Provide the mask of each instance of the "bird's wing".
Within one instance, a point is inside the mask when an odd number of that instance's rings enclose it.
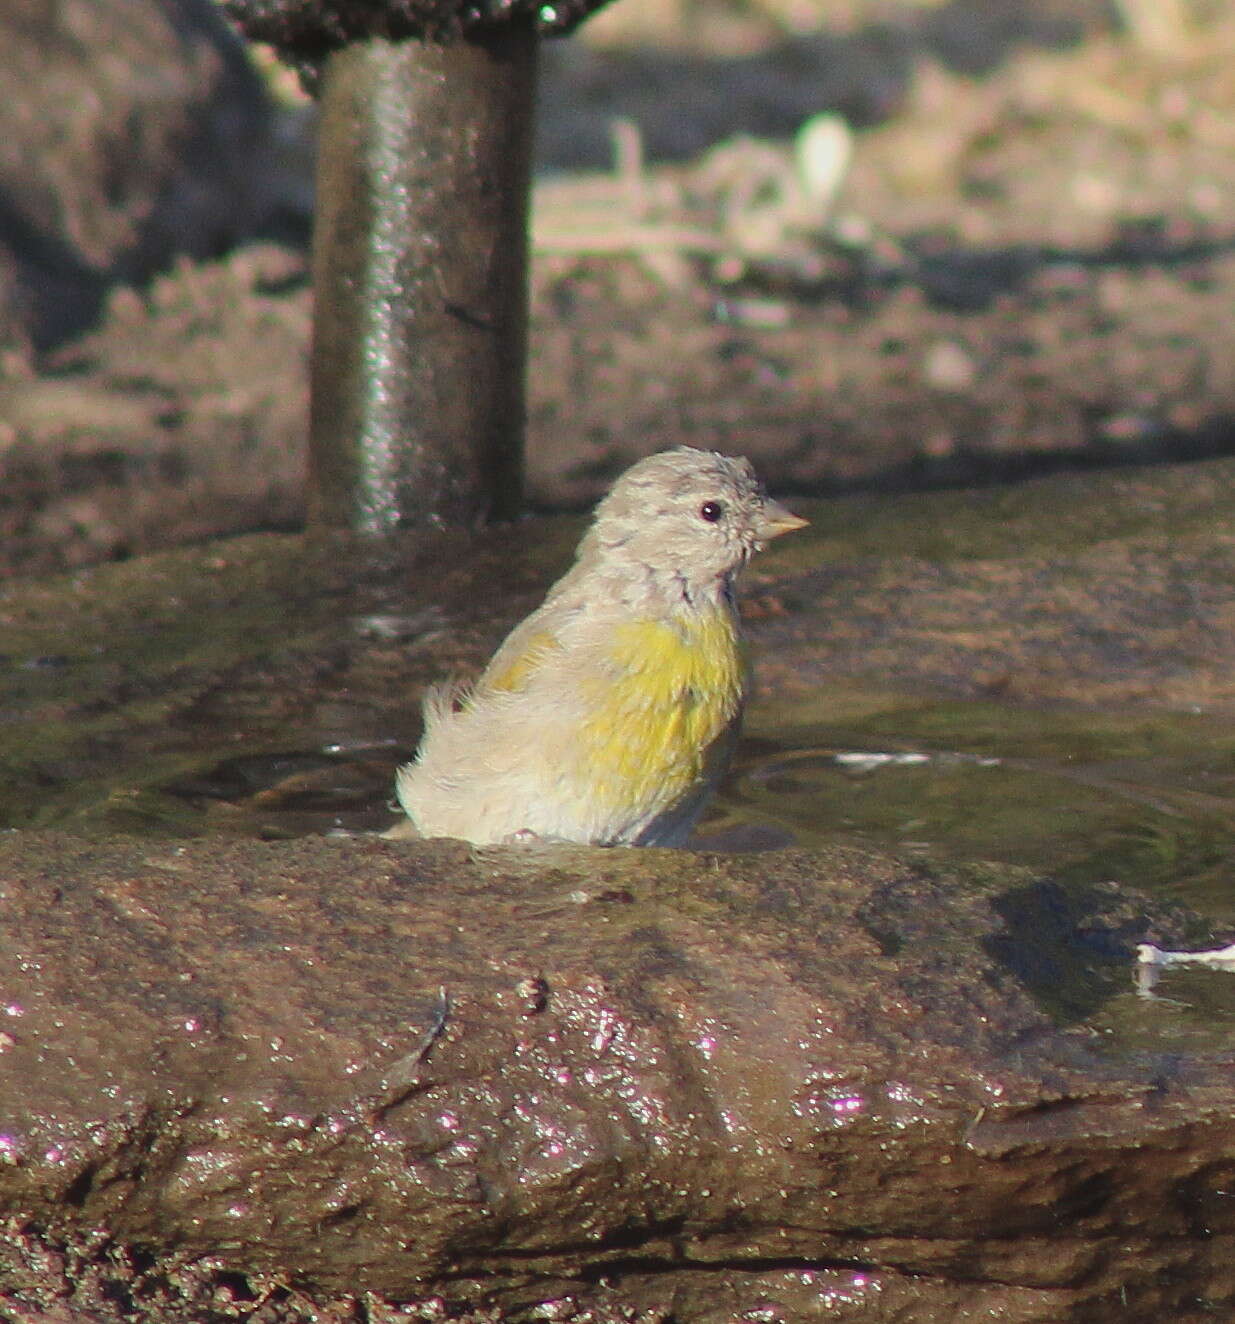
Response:
[[[524,689],[544,664],[562,652],[560,628],[564,622],[559,611],[546,605],[529,617],[513,630],[496,652],[477,683],[474,693],[489,692],[517,692]]]

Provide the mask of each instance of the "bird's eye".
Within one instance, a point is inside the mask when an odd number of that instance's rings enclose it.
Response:
[[[703,502],[698,513],[705,522],[716,523],[721,519],[724,513],[724,505],[718,501],[711,500]]]

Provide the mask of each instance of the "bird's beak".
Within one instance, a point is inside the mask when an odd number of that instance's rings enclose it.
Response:
[[[807,526],[809,521],[794,514],[778,502],[767,499],[762,509],[758,533],[761,539],[771,539]]]

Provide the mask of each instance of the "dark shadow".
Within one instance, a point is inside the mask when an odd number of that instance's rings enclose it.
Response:
[[[1004,921],[1003,929],[982,942],[985,950],[1012,974],[1048,1015],[1063,1025],[1087,1021],[1110,997],[1128,991],[1138,943],[1150,942],[1167,949],[1202,948],[1216,944],[1206,923],[1187,909],[1144,896],[1113,883],[1064,883],[1047,877],[1008,890],[991,898],[991,907]]]

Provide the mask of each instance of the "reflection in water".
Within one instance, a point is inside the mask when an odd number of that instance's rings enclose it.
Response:
[[[1164,972],[1169,969],[1190,966],[1199,966],[1235,973],[1235,944],[1229,944],[1221,948],[1198,951],[1180,951],[1164,950],[1150,943],[1141,943],[1137,949],[1137,992],[1143,997],[1153,997]]]
[[[951,749],[923,741],[887,740],[875,745],[868,730],[828,732],[829,739],[806,745],[759,738],[745,742],[734,770],[700,830],[700,844],[740,850],[842,843],[951,862],[986,860],[1026,866],[1068,881],[1112,880],[1168,893],[1217,917],[1235,919],[1235,733],[1218,728],[1171,731],[1171,715],[1137,719],[1155,730],[1111,729],[1102,740],[1102,717],[1035,713],[1024,731],[1006,730],[1001,741],[985,729],[976,740],[960,721],[951,733],[942,732],[935,711],[927,720],[932,736],[953,735]]]
[[[177,779],[165,786],[165,791],[202,813],[204,831],[260,836],[267,839],[339,833],[378,832],[390,825],[395,769],[409,754],[393,745],[351,747],[335,743],[321,750],[241,756],[227,759],[202,772]]]

